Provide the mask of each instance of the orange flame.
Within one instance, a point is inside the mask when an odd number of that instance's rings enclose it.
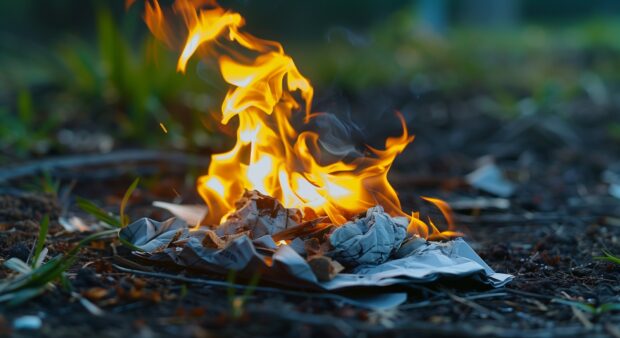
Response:
[[[392,216],[404,216],[396,192],[387,180],[387,174],[395,158],[414,139],[408,133],[403,117],[398,114],[403,130],[402,136],[387,139],[383,150],[367,147],[368,154],[346,162],[340,161],[327,164],[319,163],[321,148],[318,134],[310,131],[297,132],[291,122],[292,113],[305,108],[306,123],[315,117],[311,110],[313,88],[308,80],[302,76],[292,59],[278,42],[262,40],[240,30],[245,20],[237,13],[222,9],[212,0],[175,0],[173,12],[183,18],[187,32],[176,69],[184,73],[190,59],[197,53],[209,54],[217,58],[222,76],[230,88],[222,104],[222,124],[226,124],[235,116],[238,120],[236,144],[227,152],[213,155],[207,175],[198,178],[198,191],[209,206],[208,224],[217,224],[235,209],[234,202],[241,197],[245,189],[253,189],[276,198],[288,208],[311,209],[319,216],[327,215],[334,224],[341,224],[356,215],[379,203]],[[155,0],[146,4],[145,21],[155,36],[173,47],[172,28],[158,2]],[[430,235],[429,227],[415,215],[411,219],[410,232],[425,237],[439,233],[435,227]],[[243,52],[235,52],[223,44],[237,44]]]

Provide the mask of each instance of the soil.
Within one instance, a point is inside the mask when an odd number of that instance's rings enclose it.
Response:
[[[513,274],[516,278],[504,288],[495,289],[455,282],[409,287],[407,303],[393,310],[373,312],[314,294],[298,295],[254,291],[240,304],[242,291],[120,271],[113,264],[146,271],[187,276],[192,274],[144,264],[119,243],[112,240],[95,241],[80,251],[79,258],[67,273],[75,292],[88,299],[104,311],[99,317],[89,313],[76,297],[59,286],[20,306],[0,308],[0,336],[31,337],[138,336],[145,337],[184,336],[197,337],[236,336],[268,337],[413,336],[527,336],[620,337],[620,311],[601,311],[592,314],[573,304],[589,304],[594,308],[609,303],[620,303],[620,265],[595,259],[606,251],[620,254],[620,200],[610,195],[604,173],[613,169],[618,158],[617,142],[600,135],[600,129],[614,116],[612,112],[601,110],[589,115],[572,114],[563,119],[541,116],[510,120],[471,112],[477,110],[464,104],[447,107],[448,115],[415,113],[433,106],[433,102],[414,102],[403,113],[415,120],[417,139],[395,166],[392,179],[406,210],[419,210],[440,220],[440,214],[418,196],[435,196],[453,203],[475,198],[487,201],[498,198],[466,184],[462,177],[479,166],[481,155],[490,155],[517,188],[502,208],[483,207],[455,210],[458,227],[483,259],[496,271]],[[141,172],[138,163],[131,173],[118,176],[83,176],[83,169],[63,175],[62,187],[73,187],[68,193],[62,189],[57,195],[26,191],[22,188],[36,178],[26,177],[12,181],[0,194],[0,259],[15,257],[28,260],[43,215],[50,215],[52,220],[47,242],[51,255],[66,252],[85,234],[66,232],[57,222],[60,214],[74,214],[93,221],[75,206],[74,196],[88,197],[114,212],[124,191],[136,175],[142,175],[142,184],[130,201],[129,214],[132,218],[147,217],[163,220],[170,215],[149,206],[153,200],[163,200],[190,203],[199,201],[190,178],[176,172]],[[36,315],[42,319],[42,327],[36,330],[14,330],[14,320],[25,315]],[[0,278],[6,278],[8,270],[0,269]],[[223,280],[221,276],[200,276],[206,278]],[[398,95],[394,95],[394,105],[399,105]]]

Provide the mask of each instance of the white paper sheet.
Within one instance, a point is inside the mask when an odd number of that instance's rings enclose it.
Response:
[[[244,235],[235,239],[222,249],[205,248],[202,244],[203,231],[197,230],[190,231],[189,227],[184,221],[172,219],[164,222],[157,222],[144,217],[121,230],[120,237],[144,251],[134,253],[151,260],[171,263],[197,271],[224,273],[231,269],[248,274],[259,272],[263,280],[294,288],[322,290],[338,290],[354,287],[376,287],[412,283],[427,283],[442,279],[469,278],[498,288],[512,280],[513,276],[494,272],[473,250],[463,239],[456,239],[445,243],[431,242],[420,243],[404,257],[391,259],[379,265],[361,265],[339,274],[331,281],[319,282],[305,259],[288,245],[278,247],[268,236],[253,240]]]

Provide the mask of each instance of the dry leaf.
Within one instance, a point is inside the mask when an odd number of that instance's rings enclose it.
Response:
[[[93,287],[83,292],[82,295],[90,300],[96,301],[105,298],[108,294],[108,290],[100,287]]]

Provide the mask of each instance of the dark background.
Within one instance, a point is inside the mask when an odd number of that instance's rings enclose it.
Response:
[[[242,13],[247,19],[250,30],[261,36],[266,35],[274,39],[297,39],[321,40],[329,29],[334,26],[343,26],[355,29],[362,29],[386,19],[394,12],[408,6],[420,9],[425,1],[400,0],[381,1],[377,0],[342,1],[320,0],[311,1],[261,0],[229,0],[220,2],[223,6],[233,8]],[[97,9],[109,7],[117,18],[125,15],[125,7],[123,1],[84,0],[80,1],[68,0],[44,1],[25,0],[21,1],[5,1],[0,4],[0,29],[6,34],[45,42],[66,34],[77,34],[83,36],[93,36]],[[491,18],[499,13],[511,15],[517,19],[515,23],[534,22],[557,24],[568,24],[598,16],[614,16],[620,14],[620,3],[613,0],[583,1],[577,0],[507,0],[492,1],[478,0],[440,0],[427,2],[432,6],[445,7],[445,14],[450,24],[484,24],[499,18]],[[163,5],[172,1],[161,1]]]
[[[449,0],[338,1],[228,0],[221,3],[246,16],[247,30],[257,36],[280,41],[318,91],[316,109],[337,113],[353,121],[364,132],[360,142],[370,142],[398,132],[398,124],[385,116],[401,110],[416,133],[422,132],[420,115],[446,116],[449,125],[473,112],[508,122],[527,115],[552,116],[567,120],[576,114],[602,115],[608,122],[600,133],[614,146],[620,139],[620,129],[615,91],[620,81],[620,5],[619,1]],[[110,151],[117,148],[146,147],[202,152],[223,149],[230,143],[231,129],[221,129],[216,118],[226,86],[218,79],[217,70],[207,62],[193,62],[185,77],[174,71],[177,54],[154,41],[141,19],[142,4],[139,0],[127,11],[123,1],[68,0],[46,1],[25,0],[0,2],[0,164],[55,154]],[[169,134],[162,134],[158,123],[166,124]],[[377,120],[387,127],[376,129]]]

